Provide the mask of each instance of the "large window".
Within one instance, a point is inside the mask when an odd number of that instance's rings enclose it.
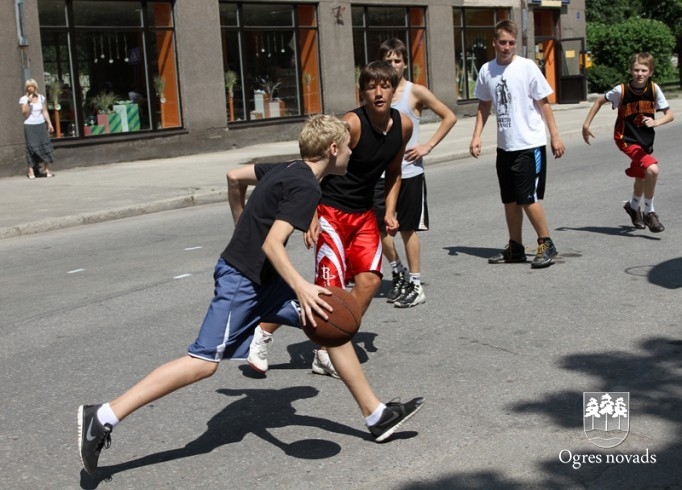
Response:
[[[457,98],[465,100],[474,98],[474,90],[479,70],[483,64],[495,57],[492,41],[494,34],[494,27],[497,22],[509,17],[509,11],[505,9],[490,9],[460,8],[453,8],[453,17],[455,48],[455,65],[457,85]]]
[[[145,1],[38,0],[38,4],[48,106],[55,125],[54,138],[93,137],[180,127],[182,126],[177,72],[172,5],[171,0]]]
[[[314,5],[264,4],[221,2],[220,7],[226,94],[228,105],[228,119],[230,123],[297,116],[322,112],[319,66],[319,54],[316,9]]]
[[[352,6],[352,13],[354,58],[356,69],[356,80],[362,67],[368,63],[377,59],[379,47],[384,41],[393,38],[398,38],[406,44],[408,51],[407,69],[405,75],[411,82],[427,85],[425,25],[425,8],[419,8],[368,6]]]

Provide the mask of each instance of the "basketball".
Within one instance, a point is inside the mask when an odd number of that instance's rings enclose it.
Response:
[[[361,310],[360,306],[353,296],[347,291],[341,288],[335,287],[326,287],[332,292],[331,296],[321,294],[320,296],[333,308],[333,312],[326,312],[329,320],[325,320],[314,312],[316,327],[312,326],[308,321],[303,329],[308,338],[321,346],[328,347],[335,347],[343,344],[352,339],[359,329],[361,321]]]

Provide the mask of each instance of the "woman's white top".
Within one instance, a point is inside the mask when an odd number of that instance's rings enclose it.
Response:
[[[39,124],[44,124],[46,121],[43,115],[43,108],[45,101],[45,97],[42,95],[38,95],[38,98],[34,100],[30,106],[31,111],[28,117],[24,120],[24,124],[32,125]],[[27,104],[28,100],[27,96],[23,95],[19,101],[20,105]]]

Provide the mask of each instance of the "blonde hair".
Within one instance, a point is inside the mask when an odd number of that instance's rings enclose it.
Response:
[[[315,161],[321,160],[327,156],[331,145],[335,143],[340,146],[344,143],[346,136],[350,132],[350,127],[348,123],[337,118],[338,117],[323,114],[319,114],[311,117],[304,125],[299,136],[299,148],[301,156],[304,160]]]
[[[26,80],[25,84],[25,88],[26,90],[29,86],[33,86],[35,89],[37,93],[38,91],[38,85],[36,81],[37,80],[31,79]]]
[[[650,72],[653,73],[655,66],[655,59],[651,53],[647,52],[641,52],[632,56],[630,66],[631,70],[634,67],[635,63],[644,65],[648,67]]]

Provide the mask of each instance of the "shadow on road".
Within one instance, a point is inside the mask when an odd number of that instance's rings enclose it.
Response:
[[[535,468],[527,468],[528,472],[535,471],[537,477],[532,481],[514,481],[502,472],[484,471],[452,474],[437,480],[413,482],[399,486],[400,490],[439,489],[496,489],[511,490],[531,488],[594,488],[605,489],[642,488],[655,489],[682,488],[682,474],[679,467],[682,460],[682,419],[679,412],[682,404],[682,338],[651,337],[642,340],[633,351],[607,351],[585,354],[579,353],[564,357],[560,364],[563,369],[584,374],[586,379],[595,380],[589,387],[591,391],[615,392],[630,392],[630,436],[637,440],[612,449],[602,449],[597,446],[585,452],[566,446],[573,453],[601,455],[601,462],[583,463],[576,469],[572,464],[560,461],[558,453],[553,459],[538,460]],[[522,401],[511,407],[514,412],[551,421],[556,426],[582,433],[583,393],[576,391],[557,391],[546,395],[542,400]],[[654,435],[646,434],[646,425],[637,425],[651,418],[669,429],[665,441],[657,440]],[[631,456],[631,462],[626,462],[622,456],[620,462],[606,462],[606,454]],[[639,463],[632,462],[633,454],[639,455]],[[648,462],[644,462],[644,454],[648,455]]]
[[[668,260],[656,265],[649,270],[647,277],[650,283],[669,289],[676,289],[682,287],[682,257]]]
[[[453,256],[457,256],[461,254],[469,255],[486,259],[498,253],[502,248],[475,247],[459,246],[455,246],[451,247],[444,247],[443,249],[448,251],[448,255]]]
[[[310,386],[297,386],[278,390],[234,389],[221,389],[216,391],[228,397],[242,397],[228,405],[208,422],[206,432],[183,447],[155,453],[117,465],[99,467],[98,474],[91,476],[81,470],[81,489],[95,489],[102,482],[112,480],[115,474],[141,467],[208,453],[223,445],[241,442],[245,436],[252,434],[280,449],[289,456],[301,459],[314,459],[329,458],[341,452],[341,447],[333,441],[317,439],[307,439],[286,443],[273,436],[268,429],[295,426],[313,427],[334,433],[362,439],[371,440],[370,433],[322,418],[297,414],[292,404],[297,400],[311,398],[318,395],[318,389]]]
[[[597,233],[614,236],[621,236],[635,238],[643,238],[643,239],[659,241],[662,240],[658,237],[647,234],[634,234],[632,233],[638,230],[631,226],[622,225],[617,227],[600,227],[596,226],[574,227],[559,227],[554,230],[559,231],[584,231],[592,233]]]

